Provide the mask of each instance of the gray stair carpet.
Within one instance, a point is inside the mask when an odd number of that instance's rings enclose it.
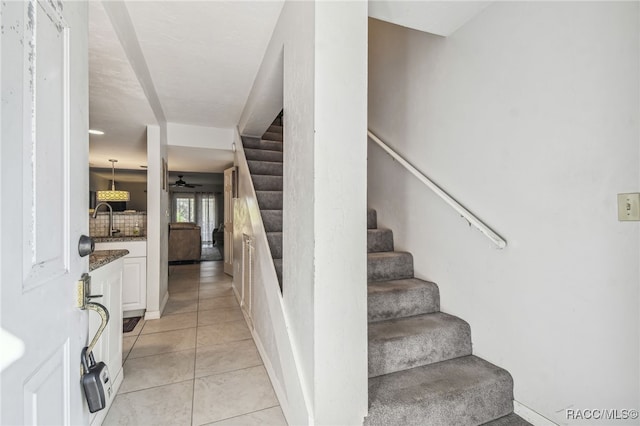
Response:
[[[459,318],[440,312],[440,297],[437,285],[414,277],[413,258],[410,253],[394,251],[392,230],[378,228],[376,210],[367,209],[368,301],[368,335],[369,413],[364,425],[403,425],[438,426],[459,425],[524,426],[530,424],[513,413],[513,379],[506,370],[472,355],[471,330],[469,324]]]
[[[281,291],[282,291],[282,219],[283,197],[283,127],[276,125],[271,125],[261,138],[242,137],[243,146],[249,170],[251,175],[267,238],[277,275]]]

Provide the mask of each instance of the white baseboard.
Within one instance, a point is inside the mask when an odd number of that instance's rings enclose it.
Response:
[[[253,328],[250,328],[253,338],[264,365],[269,377],[279,403],[285,417],[285,419],[289,419],[289,408],[286,393],[277,378],[276,374],[259,337]],[[246,322],[248,319],[245,313],[243,312]]]
[[[168,301],[169,297],[169,292],[167,291],[164,296],[163,299],[160,304],[160,309],[157,311],[149,311],[147,310],[144,317],[145,321],[148,320],[158,319],[161,318],[162,313],[164,310]]]
[[[144,318],[145,321],[150,320],[158,319],[161,317],[160,312],[161,311],[146,311]]]
[[[545,417],[526,406],[519,402],[514,400],[514,413],[535,426],[558,426],[558,425]]]

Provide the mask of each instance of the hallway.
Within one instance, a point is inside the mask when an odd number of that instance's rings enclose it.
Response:
[[[170,297],[161,320],[140,321],[132,332],[124,334],[123,343],[124,380],[117,396],[105,420],[104,425],[287,425],[267,374],[232,290],[232,279],[223,273],[223,261],[170,266],[169,289]]]

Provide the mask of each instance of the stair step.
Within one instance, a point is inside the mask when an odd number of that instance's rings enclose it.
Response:
[[[266,232],[282,232],[282,210],[261,210],[261,213],[264,227]]]
[[[368,281],[376,281],[395,280],[413,278],[413,258],[411,254],[406,252],[380,252],[378,253],[368,253],[367,258],[367,265]]]
[[[243,145],[244,149],[258,149],[276,151],[283,152],[283,142],[281,141],[262,140],[258,138],[242,137]]]
[[[259,149],[261,148],[260,143],[261,142],[260,138],[256,138],[252,137],[242,136],[241,138],[243,147],[246,148],[254,148]]]
[[[476,425],[488,422],[510,414],[513,410],[513,382],[509,372],[474,356],[467,356],[442,362],[369,379],[369,414],[364,423],[369,426],[380,425],[408,425],[423,426]]]
[[[373,229],[377,228],[377,214],[376,210],[372,209],[367,209],[367,228],[369,229]]]
[[[283,204],[283,191],[256,191],[257,198],[259,207],[262,210],[282,210]]]
[[[368,367],[369,378],[447,360],[454,358],[471,355],[471,336],[469,324],[457,317],[440,312],[370,323],[368,329],[368,356],[369,360]]]
[[[267,130],[267,132],[272,133],[278,133],[283,134],[283,126],[279,125],[272,124]]]
[[[283,162],[259,161],[247,161],[251,174],[281,176],[283,175]]]
[[[283,141],[283,133],[279,132],[271,132],[267,131],[262,135],[262,139],[264,140],[277,141]]]
[[[273,259],[282,259],[282,232],[267,232],[267,238],[271,253]]]
[[[283,176],[264,175],[252,174],[252,178],[255,190],[270,191],[283,191]]]
[[[278,162],[282,163],[283,159],[283,153],[280,151],[275,151],[249,148],[245,148],[245,155],[248,161],[249,160],[267,161],[274,162]]]
[[[367,249],[369,253],[374,252],[389,252],[394,250],[393,238],[393,234],[391,230],[385,229],[368,229],[367,234]]]
[[[492,421],[483,424],[482,426],[532,426],[532,424],[513,413],[508,415]]]
[[[412,279],[388,281],[372,282],[368,284],[368,321],[372,322],[396,318],[400,318],[429,313],[438,312],[440,308],[439,297],[439,290],[436,284],[418,279],[410,278]]]
[[[274,265],[279,283],[280,287],[281,292],[283,288],[282,285],[282,259],[273,259]]]

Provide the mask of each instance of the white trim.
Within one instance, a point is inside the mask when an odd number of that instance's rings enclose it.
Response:
[[[168,301],[169,297],[169,292],[167,291],[164,296],[162,302],[160,303],[160,307],[158,311],[146,311],[144,318],[145,322],[147,320],[160,319]]]
[[[535,426],[559,426],[550,420],[521,403],[515,400],[513,401],[514,407],[514,413]]]
[[[286,396],[287,395],[279,381],[277,380],[277,376],[268,356],[258,335],[253,328],[250,327],[254,342],[262,359],[263,363],[268,375],[285,418],[288,424],[290,424],[289,408]],[[242,311],[246,322],[249,322],[245,311]]]
[[[507,244],[505,240],[459,203],[441,188],[386,144],[369,129],[367,132],[369,138],[384,150],[388,154],[430,189],[472,225],[476,227],[479,231],[492,241],[499,249],[505,248]]]

